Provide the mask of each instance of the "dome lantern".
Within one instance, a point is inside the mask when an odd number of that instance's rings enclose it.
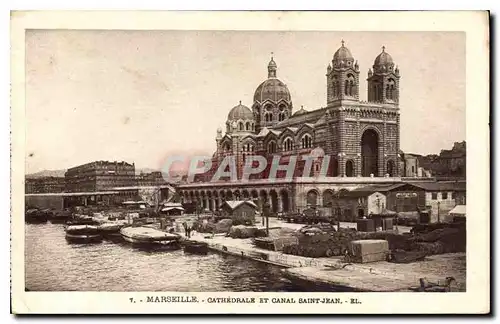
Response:
[[[268,78],[276,78],[277,65],[273,58],[273,54],[271,51],[271,59],[268,65]]]

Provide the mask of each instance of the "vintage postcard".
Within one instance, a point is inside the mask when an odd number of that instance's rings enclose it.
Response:
[[[484,314],[490,313],[489,108],[489,12],[121,12],[21,11],[11,13],[12,212],[11,216],[12,312],[17,314],[102,313],[127,314],[357,314],[455,313]]]

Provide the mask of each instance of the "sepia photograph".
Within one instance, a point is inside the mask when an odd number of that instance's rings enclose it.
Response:
[[[12,193],[18,207],[12,209],[12,236],[22,242],[11,255],[20,257],[17,270],[22,296],[50,293],[129,293],[118,302],[123,308],[165,303],[186,307],[261,304],[271,307],[326,307],[361,307],[382,301],[363,299],[364,293],[390,293],[388,298],[472,298],[472,293],[489,293],[489,277],[483,277],[483,286],[471,285],[471,272],[489,273],[489,209],[483,200],[474,198],[467,171],[474,170],[474,181],[488,181],[488,144],[478,136],[470,138],[476,128],[487,127],[488,93],[484,88],[477,106],[469,107],[469,58],[470,36],[464,29],[402,30],[336,28],[259,28],[249,12],[243,29],[206,27],[180,28],[101,28],[99,23],[82,28],[26,28],[18,41],[22,55],[23,98],[12,121],[20,135],[12,147],[24,168],[13,167],[19,181]],[[468,16],[485,23],[479,28],[488,43],[488,14],[470,11]],[[471,86],[487,85],[488,44],[484,43],[481,80]],[[175,21],[194,20],[197,14],[170,13]],[[268,13],[267,20],[282,17],[282,23],[295,21],[285,14]],[[469,259],[479,247],[481,263]],[[469,108],[476,110],[477,122],[468,117]],[[477,146],[471,163],[471,140]],[[489,311],[489,303],[479,308]],[[74,19],[81,23],[82,13]]]

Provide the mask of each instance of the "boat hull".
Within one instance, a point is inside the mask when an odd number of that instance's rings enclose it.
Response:
[[[67,233],[65,237],[68,242],[74,244],[84,244],[101,243],[103,239],[102,235],[96,234],[87,235],[69,234]]]
[[[148,249],[176,250],[181,248],[180,243],[180,236],[172,235],[158,231],[151,231],[151,229],[146,229],[150,231],[149,235],[147,234],[137,234],[133,229],[127,228],[123,228],[120,232],[124,240],[134,246],[143,248]]]
[[[71,226],[67,226],[65,230],[67,234],[72,235],[101,235],[101,232],[100,234],[97,226],[89,225],[73,225]]]
[[[209,248],[207,243],[201,242],[195,242],[190,241],[186,242],[183,242],[184,249],[183,249],[185,253],[193,254],[206,255],[208,254]]]

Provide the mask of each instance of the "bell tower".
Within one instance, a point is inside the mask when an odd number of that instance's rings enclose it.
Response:
[[[382,51],[376,58],[373,65],[373,71],[369,68],[368,75],[368,101],[371,102],[387,104],[392,104],[398,107],[399,101],[399,85],[400,73],[399,68],[395,65],[391,56],[385,50],[385,46],[383,46]]]
[[[334,54],[332,62],[328,65],[326,74],[327,80],[327,105],[330,106],[337,105],[338,100],[348,100],[359,101],[359,67],[357,61],[355,61],[349,49],[344,45],[344,41],[342,40],[340,48]]]

